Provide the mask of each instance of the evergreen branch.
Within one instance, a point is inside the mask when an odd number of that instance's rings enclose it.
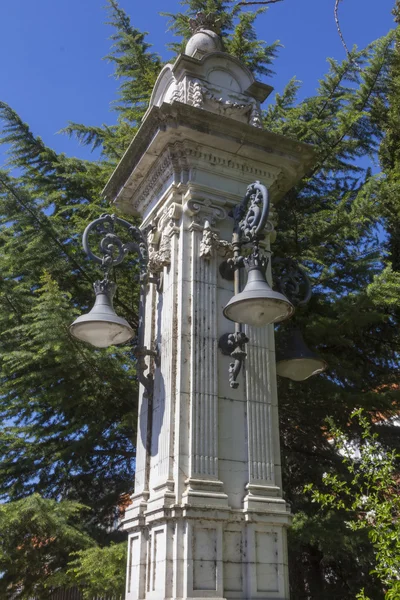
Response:
[[[102,127],[86,126],[73,122],[69,122],[67,126],[59,131],[58,133],[65,134],[70,138],[75,136],[78,141],[81,145],[90,145],[92,151],[99,147],[104,145],[104,140],[107,133]]]
[[[350,64],[356,64],[356,61],[349,59],[348,65],[344,70],[341,76],[342,77],[338,77],[335,84],[330,91],[330,93],[326,99],[323,105],[319,111],[316,117],[318,119],[322,117],[322,115],[329,104],[334,97],[334,96],[342,82],[344,80],[350,69]]]
[[[86,279],[91,282],[91,279],[78,262],[68,254],[64,246],[53,233],[52,227],[37,216],[32,208],[27,205],[15,191],[11,185],[9,185],[0,175],[0,184],[14,197],[18,204],[22,206],[32,217],[42,230],[43,229],[46,233],[58,247],[66,257],[84,277]]]
[[[391,42],[391,36],[388,36],[388,40],[385,47],[382,60],[379,67],[375,73],[372,80],[367,94],[363,101],[362,105],[357,105],[357,111],[361,114],[365,110],[372,95],[386,63],[384,59],[390,48]],[[308,177],[311,177],[317,173],[322,167],[324,163],[332,153],[350,133],[354,126],[352,122],[340,135],[337,139],[330,147],[325,155],[317,164]]]
[[[21,312],[16,309],[18,308],[16,308],[7,294],[4,294],[4,297],[11,309],[14,313],[16,317],[19,324],[22,324],[23,321],[22,320]]]

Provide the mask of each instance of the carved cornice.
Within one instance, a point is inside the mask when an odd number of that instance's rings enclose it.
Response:
[[[149,171],[147,178],[138,188],[135,194],[133,209],[139,208],[143,213],[154,200],[169,180],[175,183],[179,183],[188,179],[188,174],[193,167],[199,167],[203,169],[210,169],[214,172],[216,167],[224,170],[242,178],[244,175],[249,179],[255,178],[265,181],[270,185],[278,179],[276,171],[258,167],[245,158],[233,157],[225,151],[204,147],[197,146],[190,142],[176,142],[167,146]]]
[[[225,169],[247,175],[251,178],[259,178],[265,180],[271,180],[276,181],[277,175],[275,171],[255,166],[253,161],[250,161],[243,157],[228,155],[226,151],[215,150],[210,148],[203,149],[190,144],[185,144],[185,151],[187,160],[189,164],[195,161],[199,161],[203,163],[208,164],[213,167],[218,166]]]
[[[150,170],[146,179],[138,188],[135,197],[133,208],[140,207],[143,213],[169,180],[179,182],[187,178],[184,174],[189,172],[192,167],[201,166],[205,168],[212,168],[219,167],[235,173],[246,174],[249,179],[254,178],[270,182],[277,180],[277,174],[271,170],[260,168],[244,158],[232,157],[225,152],[208,148],[202,148],[189,142],[176,142],[167,146],[167,147]]]
[[[238,93],[234,94],[231,93],[229,99],[225,99],[220,96],[221,91],[197,79],[189,79],[186,86],[180,86],[178,83],[173,94],[173,100],[188,104],[196,108],[207,109],[231,118],[243,120],[252,126],[263,129],[261,110],[258,102],[253,98]],[[186,87],[187,93],[184,92]]]
[[[154,106],[149,110],[141,127],[114,173],[104,189],[103,194],[111,201],[115,201],[129,213],[144,214],[145,210],[138,200],[136,189],[143,179],[147,179],[167,144],[182,140],[182,134],[192,143],[198,142],[200,137],[204,138],[205,133],[209,134],[209,146],[215,147],[215,144],[226,144],[225,155],[229,155],[229,145],[235,144],[236,150],[226,162],[231,168],[233,163],[240,161],[243,166],[241,176],[251,174],[251,179],[270,180],[269,169],[273,174],[274,183],[270,188],[271,200],[276,201],[300,179],[315,162],[315,153],[311,147],[284,137],[208,111],[200,111],[192,106],[178,102],[171,104],[163,103],[160,107]],[[277,171],[283,172],[279,184],[275,183]],[[256,169],[251,168],[255,163]]]
[[[135,199],[134,208],[141,206],[142,213],[160,192],[169,180],[174,181],[179,181],[183,179],[182,174],[189,172],[190,166],[187,157],[187,153],[185,146],[182,142],[177,142],[168,145],[149,171],[145,181],[139,186],[135,195]]]

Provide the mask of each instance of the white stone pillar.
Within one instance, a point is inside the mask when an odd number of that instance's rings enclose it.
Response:
[[[233,221],[228,212],[243,199],[248,185],[257,180],[268,186],[271,202],[276,202],[291,188],[313,162],[313,153],[309,147],[262,130],[258,103],[267,96],[271,88],[255,81],[251,74],[237,59],[222,52],[198,49],[196,35],[192,40],[190,57],[183,55],[164,68],[156,84],[148,112],[136,136],[107,185],[103,193],[128,214],[141,215],[144,230],[149,228],[150,271],[160,282],[148,284],[145,323],[145,344],[160,347],[159,361],[147,359],[155,378],[153,399],[140,390],[135,489],[123,523],[129,537],[126,600],[206,599],[289,600],[286,530],[290,522],[290,513],[282,496],[273,327],[248,328],[247,358],[236,389],[230,388],[228,373],[230,359],[217,349],[220,336],[234,331],[234,324],[223,317],[222,309],[233,295],[233,283],[222,278],[219,268],[231,251]]]

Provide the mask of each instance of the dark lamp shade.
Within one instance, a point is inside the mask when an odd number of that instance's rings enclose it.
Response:
[[[327,367],[327,363],[316,354],[309,349],[305,342],[300,329],[294,328],[277,337],[277,354],[276,371],[279,376],[287,378],[297,382],[304,381],[313,376],[321,373],[325,371]]]

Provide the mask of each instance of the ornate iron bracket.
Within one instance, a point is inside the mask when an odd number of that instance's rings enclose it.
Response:
[[[219,268],[221,276],[230,281],[234,280],[234,295],[240,293],[240,269],[244,267],[248,268],[252,261],[263,263],[265,259],[260,254],[259,242],[264,237],[263,232],[268,220],[270,205],[267,187],[257,181],[248,186],[246,194],[241,203],[236,206],[230,214],[234,220],[232,243],[234,256],[223,262]],[[225,334],[219,339],[219,346],[224,355],[229,355],[234,359],[229,368],[229,376],[230,386],[235,389],[239,386],[237,379],[241,370],[246,356],[245,345],[249,342],[249,338],[243,333],[241,324],[235,322],[235,333]],[[250,257],[243,257],[242,246],[246,244],[253,244],[253,250]]]
[[[104,214],[92,222],[87,226],[83,235],[83,247],[88,257],[101,266],[105,273],[105,277],[107,280],[110,269],[122,263],[128,253],[132,252],[138,254],[141,278],[147,278],[148,250],[146,238],[143,233],[139,228],[120,218],[115,215]],[[101,240],[100,245],[100,249],[103,256],[98,256],[90,249],[89,236],[92,232],[104,236]],[[115,232],[115,228],[117,225],[127,230],[129,235],[133,239],[125,244]]]
[[[234,220],[234,227],[233,232],[239,235],[241,244],[258,242],[259,239],[263,237],[262,233],[268,220],[270,205],[267,187],[257,181],[248,186],[245,196],[241,203],[234,208],[231,214]]]
[[[131,252],[138,256],[140,291],[138,336],[136,341],[137,371],[138,380],[144,387],[148,397],[153,397],[154,381],[152,372],[145,376],[145,372],[148,368],[145,359],[149,355],[158,367],[159,363],[159,349],[148,349],[144,344],[144,322],[146,295],[146,287],[149,282],[159,285],[159,277],[149,277],[148,264],[149,259],[147,239],[147,234],[138,227],[115,215],[103,214],[88,225],[83,235],[83,247],[88,257],[101,266],[104,272],[104,279],[96,284],[111,290],[115,288],[115,284],[109,280],[109,273],[112,268],[122,263],[125,258]],[[102,236],[99,246],[102,256],[99,256],[92,251],[89,237],[92,233]],[[116,232],[116,226],[126,230],[130,240],[124,243]]]

